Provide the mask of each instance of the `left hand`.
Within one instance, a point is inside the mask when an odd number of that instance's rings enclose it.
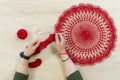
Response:
[[[27,46],[24,52],[24,55],[29,57],[34,54],[35,51],[38,47],[40,43],[40,41],[38,40],[36,40],[34,41],[27,45]]]

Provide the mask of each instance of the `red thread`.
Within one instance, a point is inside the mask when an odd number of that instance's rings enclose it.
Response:
[[[60,16],[58,21],[56,25],[55,26],[55,31],[56,33],[59,32],[63,33],[63,35],[66,41],[66,49],[69,56],[70,56],[74,63],[82,65],[92,65],[98,62],[100,62],[102,61],[110,55],[115,45],[116,37],[116,33],[112,18],[110,17],[106,11],[101,8],[97,6],[94,6],[90,4],[81,4],[77,6],[72,6],[72,7],[64,11],[64,13]]]
[[[55,34],[50,34],[48,38],[42,42],[41,42],[39,47],[36,49],[35,54],[41,53],[40,52],[41,50],[45,48],[51,43],[54,41],[55,41]]]
[[[48,38],[42,42],[40,42],[40,45],[36,50],[34,55],[38,54],[42,51],[41,50],[45,49],[48,45],[54,41],[55,41],[55,34],[50,34]],[[34,61],[36,62],[30,62],[29,65],[30,68],[35,68],[41,65],[37,65],[39,64],[39,61]]]
[[[19,29],[17,32],[17,37],[20,39],[25,39],[26,38],[28,34],[26,30],[24,29]]]

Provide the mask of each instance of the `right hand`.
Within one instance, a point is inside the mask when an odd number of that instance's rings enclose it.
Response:
[[[65,46],[65,40],[61,33],[56,33],[55,36],[56,45],[58,52],[58,54],[62,53],[66,53]]]

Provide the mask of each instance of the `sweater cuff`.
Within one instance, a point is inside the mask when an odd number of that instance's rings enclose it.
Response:
[[[26,75],[19,72],[16,72],[14,76],[14,79],[12,80],[28,80],[29,75]]]
[[[83,79],[79,71],[79,70],[76,71],[72,73],[72,74],[67,77],[67,80],[83,80]]]

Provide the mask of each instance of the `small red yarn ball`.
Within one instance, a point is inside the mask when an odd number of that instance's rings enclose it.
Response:
[[[28,34],[26,30],[24,29],[19,29],[17,32],[17,37],[20,39],[25,39],[26,38]]]

